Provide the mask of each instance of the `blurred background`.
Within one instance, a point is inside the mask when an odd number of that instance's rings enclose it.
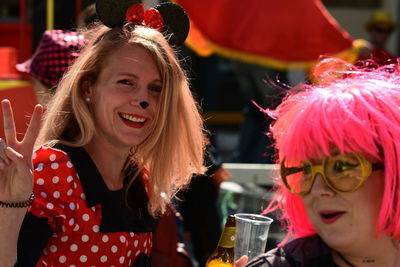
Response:
[[[270,190],[277,171],[274,161],[274,151],[270,137],[266,135],[271,120],[261,112],[259,108],[273,108],[278,104],[288,88],[309,79],[308,75],[313,64],[321,56],[337,56],[354,63],[357,59],[376,58],[385,58],[396,59],[400,52],[399,27],[400,5],[397,0],[237,0],[175,0],[187,10],[191,23],[191,31],[185,45],[178,48],[180,59],[191,80],[192,89],[200,104],[215,156],[230,173],[230,179],[218,184],[219,190],[216,205],[223,224],[227,215],[237,212],[261,213],[272,197]],[[44,30],[57,29],[75,31],[84,12],[95,1],[91,0],[0,0],[0,98],[11,98],[14,106],[18,132],[23,133],[30,113],[37,101],[28,75],[16,71],[15,65],[31,58],[39,44]],[[273,223],[268,247],[272,247],[284,236],[278,223]],[[155,0],[146,0],[145,5],[149,7],[160,3]]]

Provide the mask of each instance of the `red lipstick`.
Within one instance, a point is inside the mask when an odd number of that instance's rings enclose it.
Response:
[[[146,117],[138,115],[133,114],[121,113],[120,112],[120,117],[125,125],[126,125],[133,128],[143,128],[147,120]],[[144,120],[140,122],[132,121],[132,118],[140,119]]]
[[[345,211],[329,210],[322,210],[317,213],[320,215],[320,216],[323,223],[327,224],[331,224],[338,220],[339,219],[346,213]]]

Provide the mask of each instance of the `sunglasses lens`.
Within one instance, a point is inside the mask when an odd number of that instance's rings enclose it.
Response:
[[[355,153],[350,153],[327,157],[324,166],[323,175],[324,175],[329,186],[339,192],[351,192],[356,189],[364,182],[366,177],[362,177],[368,174],[368,167],[365,165],[367,161],[361,156]],[[289,164],[284,161],[281,165],[281,176],[289,190],[296,194],[303,195],[309,193],[311,188],[313,185],[313,168],[318,167],[312,165],[311,161],[305,161],[301,164]],[[315,170],[319,173],[321,169]]]
[[[344,192],[349,192],[356,188],[363,181],[362,176],[363,172],[362,169],[362,165],[358,157],[354,154],[343,154],[345,155],[340,155],[329,157],[326,163],[325,168],[325,173],[326,177],[334,188]]]
[[[304,163],[299,167],[295,167],[285,164],[282,165],[283,170],[282,171],[282,176],[287,186],[293,193],[298,194],[306,194],[309,190],[312,184],[312,166],[308,163]]]

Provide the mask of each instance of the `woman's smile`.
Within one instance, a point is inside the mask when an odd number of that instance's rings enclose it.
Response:
[[[119,115],[122,120],[127,126],[135,128],[142,128],[145,124],[147,120],[147,118],[143,116],[135,114],[123,113],[119,113]]]

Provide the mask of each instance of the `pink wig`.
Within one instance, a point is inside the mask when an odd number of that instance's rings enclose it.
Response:
[[[400,239],[400,126],[400,72],[396,67],[375,70],[358,68],[340,63],[347,68],[337,68],[338,60],[330,58],[322,61],[316,68],[319,84],[303,84],[292,89],[282,103],[274,110],[265,110],[266,113],[276,119],[271,128],[271,132],[276,142],[279,162],[284,159],[292,163],[298,163],[303,160],[311,158],[318,158],[329,154],[334,146],[343,152],[359,152],[384,162],[385,168],[384,189],[382,202],[377,222],[376,234],[386,233],[396,239]],[[264,214],[279,209],[281,213],[281,219],[287,228],[288,234],[283,244],[291,237],[302,237],[314,234],[315,230],[308,218],[301,197],[293,194],[285,188],[282,182],[278,179],[276,186],[276,195],[274,201],[265,209]]]

